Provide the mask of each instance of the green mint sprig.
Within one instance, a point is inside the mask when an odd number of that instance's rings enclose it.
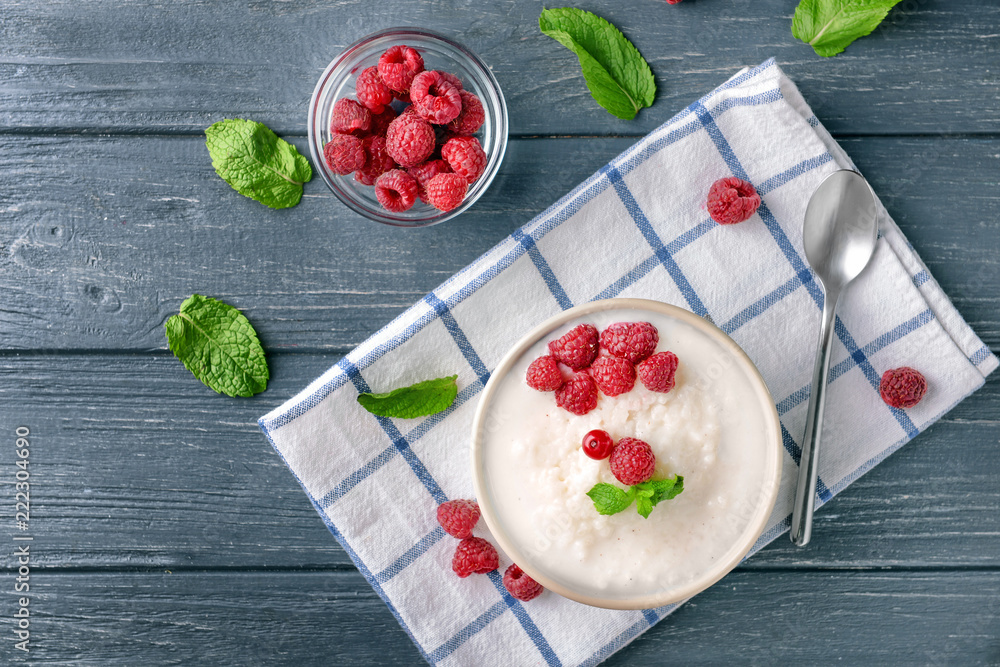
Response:
[[[570,50],[578,57],[586,84],[594,100],[613,115],[626,120],[633,119],[641,108],[651,106],[655,98],[656,84],[650,67],[635,47],[614,25],[590,12],[574,8],[543,9],[539,18],[540,31],[554,39]]]
[[[648,518],[653,508],[660,502],[674,498],[683,491],[683,476],[675,475],[670,478],[659,480],[651,480],[623,489],[609,483],[598,483],[586,494],[591,498],[598,513],[605,515],[612,515],[623,511],[629,507],[635,502],[637,511],[644,518]]]
[[[445,377],[421,382],[384,393],[361,393],[358,397],[358,403],[370,413],[380,416],[409,419],[438,413],[451,406],[457,395],[457,375]]]
[[[795,11],[792,27],[793,36],[811,45],[817,54],[824,57],[831,57],[841,52],[855,40],[871,33],[884,19],[888,13],[901,0],[802,0]]]
[[[276,136],[271,130],[261,123],[242,119],[227,119],[214,124],[206,130],[206,144],[211,156],[213,166],[218,175],[240,193],[272,208],[279,209],[293,206],[300,202],[303,191],[303,184],[312,178],[312,169],[307,159],[299,153],[294,146]]]
[[[232,396],[251,396],[266,389],[269,372],[263,349],[255,331],[245,316],[234,307],[212,298],[194,294],[182,303],[179,313],[169,318],[165,324],[165,331],[170,349],[197,378],[214,391]]]

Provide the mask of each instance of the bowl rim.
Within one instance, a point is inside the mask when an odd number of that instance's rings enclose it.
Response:
[[[528,332],[503,357],[484,388],[473,417],[471,455],[473,486],[482,516],[501,549],[530,576],[547,588],[566,598],[595,607],[623,610],[655,608],[686,600],[716,583],[738,565],[763,533],[774,507],[780,486],[783,461],[783,449],[780,422],[773,398],[755,364],[731,337],[706,319],[682,308],[654,300],[630,298],[614,298],[583,304],[566,310],[546,320]],[[681,321],[710,337],[729,351],[751,381],[763,412],[770,443],[771,463],[765,470],[761,485],[767,501],[758,504],[742,540],[734,543],[739,547],[732,557],[717,564],[703,576],[684,586],[654,594],[640,595],[626,599],[609,599],[581,593],[552,580],[538,570],[500,527],[500,522],[486,492],[484,449],[482,435],[488,407],[501,381],[506,377],[517,360],[533,345],[559,327],[582,316],[602,311],[622,309],[653,311]]]
[[[498,173],[508,145],[509,125],[508,110],[502,89],[491,69],[477,54],[460,43],[440,33],[429,29],[411,26],[396,26],[377,31],[362,37],[345,48],[329,63],[320,76],[310,98],[307,119],[307,132],[310,155],[323,181],[339,201],[356,213],[370,220],[395,227],[416,228],[431,226],[452,219],[467,210],[486,192]],[[388,211],[383,215],[373,213],[345,196],[327,173],[321,147],[317,149],[319,141],[315,134],[316,113],[322,91],[336,68],[358,49],[375,40],[390,36],[399,36],[402,40],[408,35],[414,35],[442,42],[462,53],[480,70],[486,81],[496,94],[498,105],[498,121],[497,135],[499,139],[494,153],[488,156],[487,168],[483,175],[479,192],[474,198],[468,198],[454,209],[420,222],[409,222],[407,218],[397,217]]]

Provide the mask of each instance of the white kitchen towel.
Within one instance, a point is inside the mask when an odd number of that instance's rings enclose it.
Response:
[[[435,520],[436,505],[448,499],[473,497],[469,457],[471,423],[478,395],[503,354],[529,329],[561,310],[591,300],[621,296],[649,298],[672,303],[709,318],[736,340],[758,366],[778,406],[786,452],[780,496],[757,550],[788,529],[822,303],[822,293],[804,259],[800,230],[808,199],[825,175],[853,164],[812,113],[797,90],[772,60],[740,73],[642,139],[567,195],[379,331],[291,400],[259,420],[261,428],[293,472],[324,521],[430,663],[458,665],[591,665],[599,663],[670,613],[676,606],[644,611],[610,611],[588,607],[548,593],[528,603],[516,602],[503,588],[501,575],[509,560],[489,576],[456,577],[449,567],[457,540],[445,535]],[[982,385],[999,361],[966,324],[883,208],[880,238],[872,262],[844,296],[838,318],[829,385],[817,505],[823,504]],[[448,411],[418,420],[377,419],[355,401],[360,391],[381,391],[457,372],[460,394]],[[763,199],[757,214],[737,226],[719,226],[706,214],[706,194],[713,181],[731,175],[751,181]],[[909,365],[926,375],[930,389],[921,403],[909,410],[892,409],[879,399],[878,382],[885,369]],[[476,534],[489,537],[481,521]]]

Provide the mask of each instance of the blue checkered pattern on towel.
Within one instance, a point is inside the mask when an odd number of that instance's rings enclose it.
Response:
[[[450,498],[471,497],[467,443],[476,399],[504,352],[536,323],[577,303],[619,296],[653,298],[685,307],[711,320],[732,336],[758,365],[777,403],[787,455],[779,502],[754,552],[787,530],[823,295],[804,259],[799,231],[808,196],[830,171],[853,166],[773,60],[740,73],[650,134],[354,350],[297,396],[260,420],[261,428],[292,471],[333,534],[430,663],[462,665],[596,665],[673,611],[676,606],[642,611],[612,611],[589,608],[549,593],[525,605],[506,594],[499,572],[459,581],[449,570],[455,542],[436,525],[435,506]],[[877,254],[845,298],[836,329],[818,495],[819,506],[924,429],[980,385],[999,362],[967,326],[883,208]],[[459,372],[460,393],[452,408],[421,420],[378,419],[356,404],[357,392],[383,389]],[[719,227],[704,210],[707,185],[730,174],[753,182],[764,201],[755,217],[734,227]],[[902,365],[920,366],[931,388],[923,403],[908,411],[889,408],[877,396],[883,370]]]

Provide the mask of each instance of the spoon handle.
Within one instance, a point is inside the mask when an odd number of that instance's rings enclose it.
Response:
[[[825,298],[820,332],[805,430],[802,442],[800,463],[790,531],[791,542],[803,548],[810,542],[818,471],[819,442],[821,435],[827,383],[834,329],[834,324],[840,292],[828,293]]]

